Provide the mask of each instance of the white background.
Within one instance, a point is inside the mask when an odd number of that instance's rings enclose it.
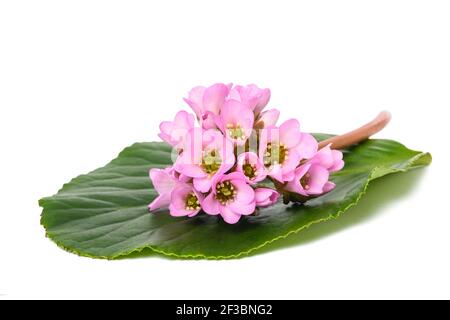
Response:
[[[1,298],[125,298],[181,299],[214,298],[248,299],[277,298],[450,298],[450,211],[448,207],[448,143],[450,92],[450,7],[449,1],[193,1],[89,1],[0,1],[0,8],[0,290]],[[38,199],[52,194],[73,177],[108,163],[122,148],[135,142],[156,140],[159,121],[172,119],[178,109],[185,108],[182,98],[191,87],[215,82],[254,83],[272,90],[271,106],[281,108],[283,119],[298,117],[305,131],[342,133],[362,124],[384,109],[392,111],[394,121],[378,137],[397,139],[413,149],[433,152],[434,163],[428,168],[386,178],[373,184],[359,206],[338,220],[316,226],[287,241],[282,249],[239,260],[225,261],[179,261],[156,257],[115,261],[94,260],[67,253],[46,238],[40,225]]]

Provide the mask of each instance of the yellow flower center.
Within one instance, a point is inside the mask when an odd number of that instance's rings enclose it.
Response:
[[[222,160],[221,159],[218,152],[216,150],[212,150],[210,151],[205,151],[202,160],[202,167],[205,172],[210,175],[216,173],[219,169],[221,165]]]
[[[198,199],[196,195],[193,192],[189,194],[188,195],[186,199],[186,204],[185,209],[188,210],[199,210],[200,208],[200,204]]]
[[[227,127],[227,131],[230,138],[235,139],[244,140],[245,138],[245,133],[243,129],[241,127],[239,123],[235,125],[231,124],[228,124]]]
[[[250,179],[252,179],[256,177],[256,167],[253,165],[249,163],[245,163],[243,166],[243,171],[245,175],[246,176]]]
[[[217,184],[216,189],[216,194],[215,196],[218,201],[223,205],[233,201],[235,199],[237,192],[235,188],[231,183],[230,181],[226,181],[221,183]]]
[[[266,151],[264,155],[264,165],[269,168],[272,164],[276,165],[277,164],[283,164],[288,158],[289,152],[287,148],[282,144],[276,144],[268,143]]]

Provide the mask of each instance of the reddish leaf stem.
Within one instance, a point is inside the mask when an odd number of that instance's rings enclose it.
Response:
[[[390,122],[391,116],[389,112],[383,111],[374,119],[368,123],[363,126],[359,128],[344,134],[327,139],[319,143],[319,150],[331,143],[331,148],[336,149],[343,149],[345,148],[363,141],[367,139],[376,133],[380,131]]]

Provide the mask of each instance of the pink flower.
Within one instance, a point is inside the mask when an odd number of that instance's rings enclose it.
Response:
[[[174,175],[174,171],[173,167],[169,167],[165,169],[151,169],[149,173],[152,183],[159,196],[155,198],[153,202],[149,206],[149,210],[152,211],[156,210],[160,208],[165,208],[169,206],[171,199],[171,194],[173,190],[178,182]]]
[[[331,145],[327,145],[327,146],[318,151],[308,162],[312,164],[318,164],[326,168],[330,172],[335,172],[341,170],[344,166],[343,155],[341,151],[337,150],[332,150]]]
[[[266,128],[275,126],[278,120],[280,115],[280,111],[276,109],[270,109],[272,110],[265,111],[259,114],[259,115],[255,123],[254,127],[258,129]]]
[[[161,123],[160,126],[161,133],[159,135],[160,138],[175,147],[180,148],[183,144],[188,133],[194,126],[194,116],[190,114],[185,111],[181,111],[177,113],[173,122],[166,121]]]
[[[234,143],[238,145],[243,145],[247,140],[250,136],[253,130],[254,119],[254,115],[252,111],[245,105],[238,101],[234,100],[227,100],[223,108],[220,113],[220,116],[216,118],[216,124],[229,139]]]
[[[259,89],[255,84],[251,84],[247,86],[242,86],[238,85],[231,89],[230,94],[230,98],[240,101],[246,105],[257,115],[265,108],[268,103],[270,99],[271,94],[270,89]]]
[[[237,163],[236,171],[242,173],[245,177],[246,181],[251,184],[255,184],[256,183],[264,180],[267,176],[265,168],[263,163],[255,153],[251,152],[245,152],[247,153],[240,154],[238,158]]]
[[[299,122],[294,119],[292,119],[285,122],[278,128],[272,127],[261,130],[260,136],[259,155],[260,159],[263,159],[264,165],[268,171],[268,175],[280,182],[292,180],[294,171],[302,158],[302,156],[297,148],[302,138]]]
[[[318,143],[317,141],[311,134],[307,133],[301,133],[301,138],[299,143],[296,148],[298,153],[301,155],[302,160],[305,159],[309,159],[313,157],[317,153],[318,149]]]
[[[236,172],[230,174],[221,176],[215,179],[212,187],[212,191],[204,200],[202,204],[203,210],[210,215],[215,215],[219,214],[223,217],[224,221],[230,224],[236,224],[240,219],[241,215],[250,215],[255,211],[256,203],[254,190],[246,183],[246,180],[242,173]]]
[[[196,215],[200,212],[201,208],[201,204],[203,200],[203,195],[194,189],[193,189],[192,185],[183,183],[184,184],[178,184],[173,190],[171,194],[171,202],[169,208],[171,215],[176,217],[185,216],[192,217]]]
[[[201,86],[193,88],[189,93],[188,98],[183,99],[194,111],[203,129],[211,129],[215,127],[214,117],[218,115],[224,104],[225,100],[229,93],[231,85],[227,85],[218,83],[206,88]]]
[[[186,138],[186,144],[182,154],[178,158],[174,166],[178,172],[185,176],[193,178],[193,184],[195,189],[204,193],[208,192],[211,188],[213,178],[217,175],[225,173],[233,167],[235,163],[234,149],[232,144],[217,130],[212,129],[208,130],[193,128]]]
[[[272,189],[268,188],[258,188],[256,189],[255,190],[255,194],[256,206],[259,207],[268,207],[274,205],[278,200],[280,196],[280,194],[276,191]]]
[[[330,172],[334,172],[343,169],[344,164],[342,152],[335,150],[331,150],[329,145],[320,150],[309,160],[295,170],[295,178],[286,185],[286,190],[297,193],[304,196],[319,195],[326,193],[334,189],[335,185],[333,182],[329,181]]]
[[[319,165],[307,163],[302,165],[295,170],[295,176],[293,180],[287,183],[286,190],[292,192],[305,196],[318,195],[331,191],[335,187],[334,183],[328,181],[329,177],[329,173],[327,169]]]

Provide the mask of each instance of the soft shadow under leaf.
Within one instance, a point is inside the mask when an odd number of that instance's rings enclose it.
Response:
[[[365,222],[369,221],[377,215],[381,213],[383,208],[394,202],[407,196],[414,190],[423,174],[423,171],[416,171],[409,173],[401,173],[394,175],[389,175],[382,179],[373,181],[370,185],[365,195],[361,199],[357,206],[353,207],[335,219],[331,219],[327,222],[314,224],[301,232],[297,233],[268,245],[255,254],[257,254],[311,243],[318,240]]]

